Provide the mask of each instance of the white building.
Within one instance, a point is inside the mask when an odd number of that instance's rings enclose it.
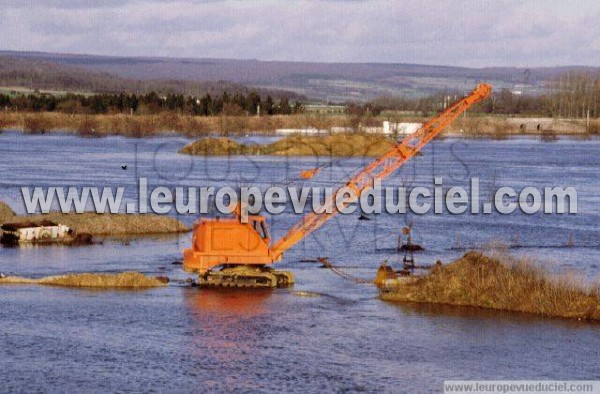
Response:
[[[414,133],[422,127],[422,123],[408,123],[410,122],[393,123],[388,121],[384,121],[382,126],[360,126],[359,131],[366,133],[391,135],[396,134],[400,136],[412,134]],[[317,135],[333,133],[349,133],[353,132],[353,129],[349,127],[332,127],[330,130],[313,128],[291,129],[276,129],[275,133],[281,135],[289,135],[293,134],[308,135]]]
[[[309,135],[328,134],[328,130],[323,129],[309,128],[304,128],[302,129],[276,129],[275,133],[277,134],[286,135],[296,134]]]
[[[10,223],[3,224],[0,228],[2,232],[1,242],[7,244],[34,243],[59,242],[63,241],[68,238],[73,234],[73,230],[67,226],[48,221],[40,221],[42,222]]]
[[[422,127],[422,123],[413,123],[407,122],[393,123],[388,121],[384,121],[383,124],[383,131],[382,129],[383,134],[390,135],[396,133],[399,135],[409,135],[414,133]]]

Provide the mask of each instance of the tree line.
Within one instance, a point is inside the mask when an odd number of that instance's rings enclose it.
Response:
[[[303,112],[303,105],[297,98],[293,102],[287,97],[275,98],[269,94],[265,96],[255,91],[231,94],[225,91],[221,94],[209,93],[199,96],[170,93],[164,96],[152,91],[144,94],[120,93],[104,93],[91,95],[69,94],[58,96],[47,94],[26,94],[10,95],[0,94],[0,109],[31,112],[58,112],[72,114],[99,114],[116,113],[155,114],[166,112],[203,116],[228,115],[233,116],[256,115],[289,115]],[[492,92],[491,98],[475,105],[471,111],[486,114],[517,115],[530,115],[550,117],[573,118],[600,117],[600,73],[573,71],[562,75],[548,82],[545,88],[545,93],[539,95],[519,94],[507,89]],[[440,111],[462,96],[462,92],[448,91],[417,98],[395,97],[383,97],[367,103],[346,103],[346,113],[358,118],[378,116],[383,110],[404,111],[429,116]]]
[[[69,94],[58,96],[47,94],[23,94],[12,96],[0,93],[0,108],[7,110],[33,112],[58,112],[72,114],[106,114],[110,113],[157,114],[163,112],[169,112],[200,116],[229,115],[233,116],[254,115],[288,115],[302,112],[302,104],[299,100],[292,103],[286,96],[278,100],[269,95],[265,97],[254,91],[247,94],[237,93],[231,95],[226,92],[220,95],[212,95],[208,93],[200,97],[188,96],[181,94],[169,94],[161,96],[154,91],[146,94],[97,94],[93,95]]]
[[[472,109],[473,112],[489,114],[514,115],[532,115],[561,118],[584,118],[588,116],[588,110],[591,118],[600,118],[600,73],[575,71],[561,75],[546,83],[544,94],[534,95],[517,93],[507,89],[494,91],[489,99],[476,104]],[[418,98],[385,97],[374,100],[369,105],[373,112],[379,112],[383,110],[410,111],[428,116],[441,110],[464,94],[458,92],[449,91]]]
[[[546,95],[537,96],[516,94],[506,88],[501,90],[493,92],[489,99],[476,104],[472,107],[471,111],[486,114],[520,115],[559,116],[558,112],[554,111],[549,104],[551,98]],[[450,91],[419,98],[397,98],[385,97],[374,100],[370,105],[379,111],[388,110],[414,112],[426,117],[442,110],[464,95],[461,93]]]

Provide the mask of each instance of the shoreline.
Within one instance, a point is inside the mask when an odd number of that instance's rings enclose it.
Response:
[[[0,112],[0,131],[15,131],[27,134],[45,134],[60,133],[77,135],[82,137],[95,138],[110,136],[121,136],[135,138],[144,138],[176,135],[191,138],[199,138],[205,136],[241,136],[245,135],[286,136],[275,132],[279,129],[308,129],[325,130],[330,132],[315,135],[337,134],[331,130],[338,128],[361,132],[361,127],[372,128],[381,126],[383,121],[421,123],[428,119],[421,116],[394,116],[371,118],[359,118],[349,115],[326,115],[308,114],[261,116],[196,116],[171,113],[163,113],[155,115],[128,115],[124,114],[78,115],[50,112],[29,113],[25,112]],[[458,136],[466,138],[528,136],[552,137],[573,136],[590,137],[600,135],[600,119],[591,120],[589,130],[584,119],[556,119],[533,116],[516,117],[478,114],[472,114],[468,117],[458,119],[441,133],[441,137]]]
[[[53,212],[47,214],[25,215],[16,215],[7,204],[0,202],[0,224],[10,223],[31,222],[46,220],[62,224],[74,229],[76,233],[85,233],[95,236],[117,237],[122,236],[145,236],[186,233],[190,231],[189,227],[171,216],[150,214],[98,214],[91,212],[86,212],[81,214]]]
[[[54,129],[41,133],[34,133],[15,128],[0,129],[0,135],[3,133],[9,133],[20,134],[24,136],[44,135],[53,136],[74,136],[80,138],[97,138],[120,137],[132,139],[151,139],[156,138],[179,137],[187,138],[193,141],[203,138],[216,138],[225,137],[233,139],[247,137],[276,137],[285,138],[294,135],[321,137],[339,134],[366,134],[361,132],[339,133],[301,134],[281,134],[270,131],[263,131],[241,132],[223,134],[219,132],[211,132],[197,136],[192,136],[172,130],[163,130],[154,132],[150,135],[142,137],[137,137],[124,133],[109,133],[92,136],[82,135],[75,130],[63,129]],[[512,133],[514,132],[500,134],[488,133],[467,133],[453,130],[451,131],[442,131],[436,139],[452,138],[469,140],[470,139],[494,139],[498,140],[522,137],[529,138],[539,138],[547,136],[561,138],[570,137],[574,139],[581,139],[600,138],[600,134],[592,133],[577,133],[567,132],[551,134],[540,132]],[[373,133],[373,135],[380,135],[392,138],[394,136],[387,134],[379,134]]]

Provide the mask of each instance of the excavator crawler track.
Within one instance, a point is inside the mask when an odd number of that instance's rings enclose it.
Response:
[[[267,288],[286,287],[294,284],[294,276],[291,272],[275,270],[269,267],[261,266],[234,265],[232,266],[225,266],[218,270],[210,270],[198,277],[198,285],[201,287],[221,287],[244,288]]]

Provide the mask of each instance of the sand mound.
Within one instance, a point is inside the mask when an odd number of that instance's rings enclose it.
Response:
[[[584,289],[575,278],[565,276],[561,277],[553,277],[541,268],[523,259],[515,259],[507,256],[501,259],[488,257],[478,252],[470,252],[447,266],[437,266],[427,275],[413,281],[401,282],[396,290],[382,293],[381,298],[386,300],[433,303],[480,307],[501,310],[539,314],[544,316],[600,320],[600,295],[597,289]]]
[[[209,138],[203,138],[187,145],[180,149],[179,153],[204,156],[215,156],[238,155],[242,154],[245,147],[243,144],[240,144],[235,141],[225,137],[213,138],[207,137]]]
[[[322,136],[307,136],[295,135],[287,137],[268,145],[244,145],[227,138],[204,138],[184,146],[178,153],[205,156],[238,155],[242,154],[251,155],[298,156],[321,156],[362,157],[366,156],[373,157],[379,156],[386,152],[395,145],[394,141],[386,136],[370,134],[335,134]]]
[[[164,282],[156,278],[146,276],[140,273],[134,272],[127,272],[116,274],[105,274],[89,273],[75,274],[60,276],[52,276],[36,279],[12,276],[0,278],[0,284],[35,284],[52,286],[67,287],[96,288],[144,288],[163,287],[167,285]]]
[[[335,135],[317,136],[292,136],[270,144],[265,149],[266,154],[282,156],[337,156],[348,157],[355,156],[359,157],[368,156],[379,156],[385,153],[395,145],[394,141],[387,137],[379,135],[365,134],[333,134]]]

